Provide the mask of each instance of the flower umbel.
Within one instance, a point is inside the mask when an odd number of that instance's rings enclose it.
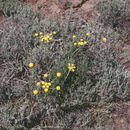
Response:
[[[81,39],[79,40],[82,42],[85,40]]]
[[[45,84],[44,86],[43,84],[42,88],[46,88]]]
[[[52,35],[52,33],[44,35],[43,36],[42,32],[40,32],[41,37],[40,35],[40,41],[42,42],[46,41],[45,42],[49,43],[53,38],[52,36],[54,33]],[[55,31],[55,33],[56,33],[56,32]]]
[[[59,91],[60,90],[60,86],[57,86],[56,89],[57,90]]]
[[[86,33],[86,36],[90,36],[90,33]]]
[[[37,37],[38,35],[38,33],[36,33],[33,35]]]
[[[39,86],[40,86],[40,82],[37,82],[36,85]]]
[[[107,40],[104,36],[102,39],[105,43]]]
[[[45,87],[44,92],[48,92],[48,88],[46,88]]]
[[[34,63],[30,62],[29,65],[29,66],[31,69],[34,65]]]
[[[74,44],[75,47],[77,44],[76,42],[72,44]]]
[[[35,90],[33,91],[34,95],[37,95],[39,93],[37,92],[39,91]]]
[[[53,33],[54,34],[56,34],[55,30]]]
[[[76,35],[71,36],[74,38],[76,38]]]
[[[68,69],[73,72],[75,71],[76,66],[74,64],[70,64],[70,62],[68,65]]]
[[[48,82],[48,86],[51,86],[51,82]]]
[[[84,41],[84,39],[80,39],[80,41],[76,42],[73,43],[74,46],[79,45],[77,46],[82,46],[87,44],[87,41]]]
[[[57,77],[61,77],[61,73],[59,72],[57,72]]]
[[[46,83],[43,81],[41,81],[41,84],[44,85]]]
[[[47,72],[46,74],[45,72],[44,77],[47,78],[48,76]]]

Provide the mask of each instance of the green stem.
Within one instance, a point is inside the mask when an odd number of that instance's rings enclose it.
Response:
[[[57,78],[58,77],[54,78],[51,82],[52,84]]]
[[[72,53],[71,58],[73,57],[75,53],[79,51],[81,48],[81,46],[78,48]]]
[[[63,83],[65,82],[70,73],[70,69],[67,74]]]
[[[45,56],[46,58],[46,54],[47,50],[46,52],[47,46],[45,46]],[[48,63],[46,61],[47,67],[47,71],[49,71]]]

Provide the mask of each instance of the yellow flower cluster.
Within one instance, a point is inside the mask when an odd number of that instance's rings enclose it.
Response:
[[[41,37],[41,42],[42,42],[46,41],[47,43],[51,42],[49,41],[53,39],[52,36],[46,35],[42,36]]]
[[[37,81],[36,86],[42,86],[42,87],[44,90],[44,92],[48,92],[48,91],[52,84],[51,82],[41,81],[39,82],[38,83]],[[34,67],[34,63],[31,62],[27,65],[31,68]],[[33,90],[33,94],[36,95],[39,93],[38,90]],[[57,77],[61,77],[61,73],[59,72],[57,72],[56,75]],[[62,88],[60,86],[56,86],[55,90],[56,89],[58,91]],[[46,74],[45,72],[44,77],[47,78],[48,76],[47,72]]]
[[[80,45],[83,46],[81,45],[86,45],[87,43],[87,41],[85,41],[82,39],[80,39],[80,41],[72,43],[75,45],[73,46]]]
[[[54,88],[52,87],[52,83],[58,78],[62,76],[63,75],[59,72],[56,73],[56,78],[50,82],[45,81],[47,80],[47,79],[44,81],[40,81],[36,83],[36,86],[41,86],[44,90],[45,93],[49,91],[49,89],[53,89],[51,90],[56,89],[57,91],[61,90],[61,87],[59,85]],[[49,34],[43,35],[43,33],[41,32],[39,33],[35,33],[34,36],[36,37],[40,37],[41,42],[45,42],[44,41],[49,43],[53,38],[53,35],[57,33],[55,32],[53,32]],[[72,40],[75,41],[73,44],[75,46],[79,45],[78,46],[86,45],[87,44],[87,40],[86,42],[85,40],[81,38],[81,39],[77,41],[77,40],[76,36],[77,35],[73,35],[72,38],[75,39],[76,39],[76,40]],[[75,72],[76,66],[73,64],[68,63],[68,67],[69,71],[70,73],[70,71]],[[34,66],[34,63],[31,62],[27,65],[31,68],[35,67]],[[36,90],[33,90],[33,94],[36,95],[39,93],[38,90],[34,89]],[[102,41],[105,42],[108,40],[104,37],[102,37]],[[44,76],[44,78],[47,78],[48,77],[48,73],[45,73]],[[86,36],[89,37],[90,35],[89,31],[87,34],[86,32]]]
[[[42,87],[44,90],[44,92],[48,92],[49,87],[51,86],[51,82],[40,81],[42,82],[37,82],[36,85],[38,86],[42,85]],[[38,90],[34,90],[33,92],[35,96],[36,95],[38,94]]]
[[[48,92],[48,91],[52,84],[51,82],[41,81],[39,82],[38,83],[37,81],[36,86],[42,86],[42,88],[43,88],[45,93]],[[70,71],[74,72],[76,67],[75,66],[74,64],[70,64],[69,62],[68,67],[69,71]],[[34,65],[35,64],[31,62],[28,64],[31,69]],[[33,94],[36,95],[39,93],[38,90],[33,90]],[[57,77],[61,77],[62,74],[59,72],[57,72],[56,75]],[[58,91],[62,88],[58,85],[58,87],[57,85],[55,89]],[[47,72],[46,74],[45,72],[44,77],[47,78],[48,76]]]
[[[44,90],[44,92],[48,92],[49,87],[51,86],[51,82],[49,82],[41,81],[42,87]]]
[[[43,35],[43,32],[38,33],[40,34],[36,33],[34,35],[35,37],[40,36],[40,41],[42,42],[46,41],[48,44],[53,38],[53,34],[56,34],[55,30],[54,32],[53,32],[49,34]]]
[[[42,81],[41,82],[37,82],[36,85],[38,86],[42,85],[42,89],[43,88],[45,93],[48,92],[48,91],[52,84],[50,83],[52,82],[48,82]],[[56,86],[56,90],[58,91],[62,88],[60,86]],[[35,95],[39,94],[38,93],[38,90],[34,90],[33,93]]]
[[[70,62],[68,65],[68,69],[73,72],[75,71],[76,66],[74,64],[70,64]]]

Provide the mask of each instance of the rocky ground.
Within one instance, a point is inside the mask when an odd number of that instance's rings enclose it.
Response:
[[[79,17],[83,18],[88,21],[89,20],[95,15],[99,15],[98,11],[97,10],[93,10],[94,6],[100,1],[98,0],[90,0],[92,1],[88,0],[48,0],[50,1],[46,0],[37,0],[33,1],[25,2],[29,5],[31,5],[35,13],[35,8],[36,4],[39,5],[38,8],[38,13],[41,18],[43,14],[48,17],[52,15],[53,15],[57,18],[62,17],[64,16],[64,12],[71,9],[71,7],[75,9],[75,13],[80,13],[80,16]]]

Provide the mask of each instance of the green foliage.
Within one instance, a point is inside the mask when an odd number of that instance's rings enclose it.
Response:
[[[111,27],[115,30],[119,32],[120,36],[121,39],[125,41],[124,42],[125,44],[129,44],[130,42],[129,38],[130,22],[129,23],[130,19],[130,1],[128,0],[110,0],[106,1],[102,0],[97,6],[96,8],[100,11],[101,15],[100,16],[100,21],[104,23],[105,26],[107,26]]]
[[[33,16],[33,11],[27,6],[23,4],[18,0],[10,0],[12,1],[8,0],[0,0],[0,12],[2,12],[5,16],[9,17],[13,17],[17,15],[18,14],[20,14],[24,17],[32,18]]]
[[[130,19],[130,5],[129,0],[111,0],[109,1],[104,1],[100,2],[100,3],[97,8],[100,10],[102,19],[104,23],[108,25],[108,24],[112,26],[114,28],[119,27],[125,25],[125,23],[129,21]]]

